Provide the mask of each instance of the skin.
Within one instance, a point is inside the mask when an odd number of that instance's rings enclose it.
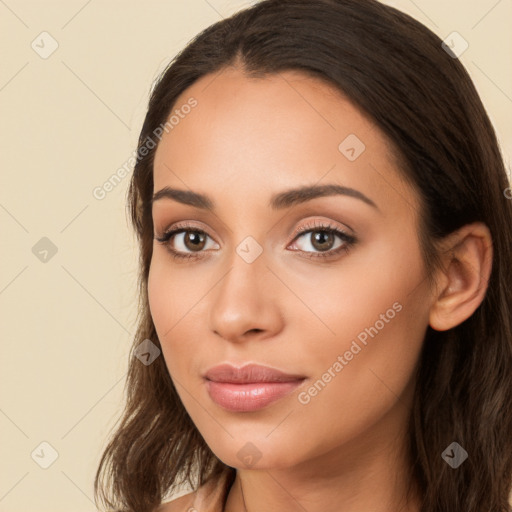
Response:
[[[217,206],[214,213],[166,198],[153,202],[153,216],[155,237],[184,220],[208,234],[201,257],[175,261],[164,244],[155,240],[148,285],[150,308],[169,372],[185,407],[202,436],[219,459],[238,470],[227,501],[226,512],[281,511],[419,511],[418,500],[404,501],[406,478],[410,473],[404,444],[411,404],[415,370],[427,325],[439,330],[449,329],[469,317],[483,300],[491,267],[492,245],[488,228],[479,223],[466,226],[446,240],[443,269],[438,273],[435,290],[428,287],[418,239],[419,195],[401,179],[388,142],[377,126],[331,86],[293,70],[260,79],[248,79],[239,68],[230,67],[212,76],[202,77],[178,98],[175,109],[194,96],[199,104],[162,138],[155,155],[154,192],[167,186],[207,194]],[[257,412],[228,412],[211,401],[201,376],[209,367],[226,362],[241,365],[249,361],[307,377],[301,388]],[[371,199],[378,208],[346,195],[323,196],[276,212],[267,205],[272,195],[295,187],[329,183],[352,187]],[[298,394],[308,390],[348,350],[361,332],[372,326],[397,302],[403,307],[361,349],[308,404],[299,403]],[[297,227],[327,223],[356,237],[355,245],[331,258],[307,259],[307,254],[322,254],[311,232],[297,236]],[[356,134],[367,148],[352,162],[337,147],[350,134]],[[235,250],[248,235],[257,241],[263,253],[249,264]],[[251,467],[236,455],[250,441],[262,455]],[[168,243],[181,252],[198,254],[183,232]],[[333,250],[345,242],[336,236],[322,251]]]

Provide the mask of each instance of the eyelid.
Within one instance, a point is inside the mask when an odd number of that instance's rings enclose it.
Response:
[[[355,238],[355,235],[351,234],[352,229],[348,230],[343,227],[339,225],[335,221],[329,220],[323,220],[315,219],[297,228],[294,233],[292,242],[296,239],[296,237],[308,232],[317,230],[328,229],[332,229],[340,232],[349,237]]]
[[[158,238],[155,234],[155,239],[163,238],[171,232],[180,231],[194,231],[201,232],[213,239],[213,238],[208,232],[205,228],[198,226],[190,221],[179,221],[171,224],[162,231],[162,235]]]
[[[292,238],[292,242],[299,235],[314,229],[320,229],[328,227],[336,229],[348,236],[355,236],[353,233],[353,229],[348,226],[349,230],[347,231],[344,227],[340,226],[334,221],[328,219],[324,220],[314,219],[314,220],[295,229]],[[164,229],[161,236],[165,236],[168,232],[183,229],[195,230],[203,232],[212,238],[205,229],[192,223],[191,221],[179,221]]]
[[[327,232],[332,234],[342,242],[338,247],[332,248],[326,251],[307,251],[300,249],[292,249],[301,253],[301,257],[319,261],[333,259],[339,259],[340,253],[348,253],[358,241],[357,237],[349,233],[342,227],[329,220],[321,220],[315,219],[313,222],[300,227],[296,231],[291,244],[296,244],[296,241],[306,234],[316,232]]]
[[[350,249],[358,240],[355,236],[349,233],[343,227],[336,225],[332,220],[320,220],[316,219],[296,229],[292,238],[291,242],[288,243],[287,248],[299,238],[305,234],[317,231],[325,231],[335,233],[335,236],[342,240],[342,245],[335,249],[330,249],[327,251],[308,251],[293,249],[293,251],[303,253],[308,258],[314,259],[329,258],[334,258],[343,250],[348,252]],[[174,257],[186,259],[190,257],[196,258],[200,258],[206,255],[211,250],[206,250],[186,252],[177,251],[169,246],[170,239],[178,234],[189,231],[193,231],[202,233],[213,240],[218,245],[214,238],[204,229],[195,225],[189,221],[182,221],[174,224],[164,230],[163,234],[159,237],[155,236],[155,239],[167,247]]]

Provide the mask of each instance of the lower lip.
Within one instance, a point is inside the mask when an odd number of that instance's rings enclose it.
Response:
[[[217,382],[206,380],[207,391],[214,402],[225,409],[232,411],[243,412],[253,411],[261,409],[287,395],[303,383],[304,379],[287,382],[267,382],[240,384]]]

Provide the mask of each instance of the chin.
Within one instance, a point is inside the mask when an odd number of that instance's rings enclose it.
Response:
[[[271,440],[267,438],[268,432],[262,434],[261,439],[254,435],[254,430],[252,436],[248,435],[245,441],[236,440],[231,438],[227,439],[227,445],[219,446],[217,442],[213,445],[209,445],[215,455],[226,465],[237,469],[244,470],[252,469],[257,470],[267,470],[288,468],[300,463],[298,456],[297,450],[283,445],[278,438]],[[290,443],[296,446],[298,443]]]

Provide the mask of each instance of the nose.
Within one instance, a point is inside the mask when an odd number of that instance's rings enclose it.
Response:
[[[282,311],[279,305],[279,294],[275,293],[279,282],[267,267],[262,253],[255,261],[248,263],[236,253],[228,262],[232,265],[214,288],[210,296],[210,310],[209,314],[210,328],[214,333],[226,340],[233,342],[240,342],[250,339],[263,339],[273,336],[281,330],[283,325]]]

